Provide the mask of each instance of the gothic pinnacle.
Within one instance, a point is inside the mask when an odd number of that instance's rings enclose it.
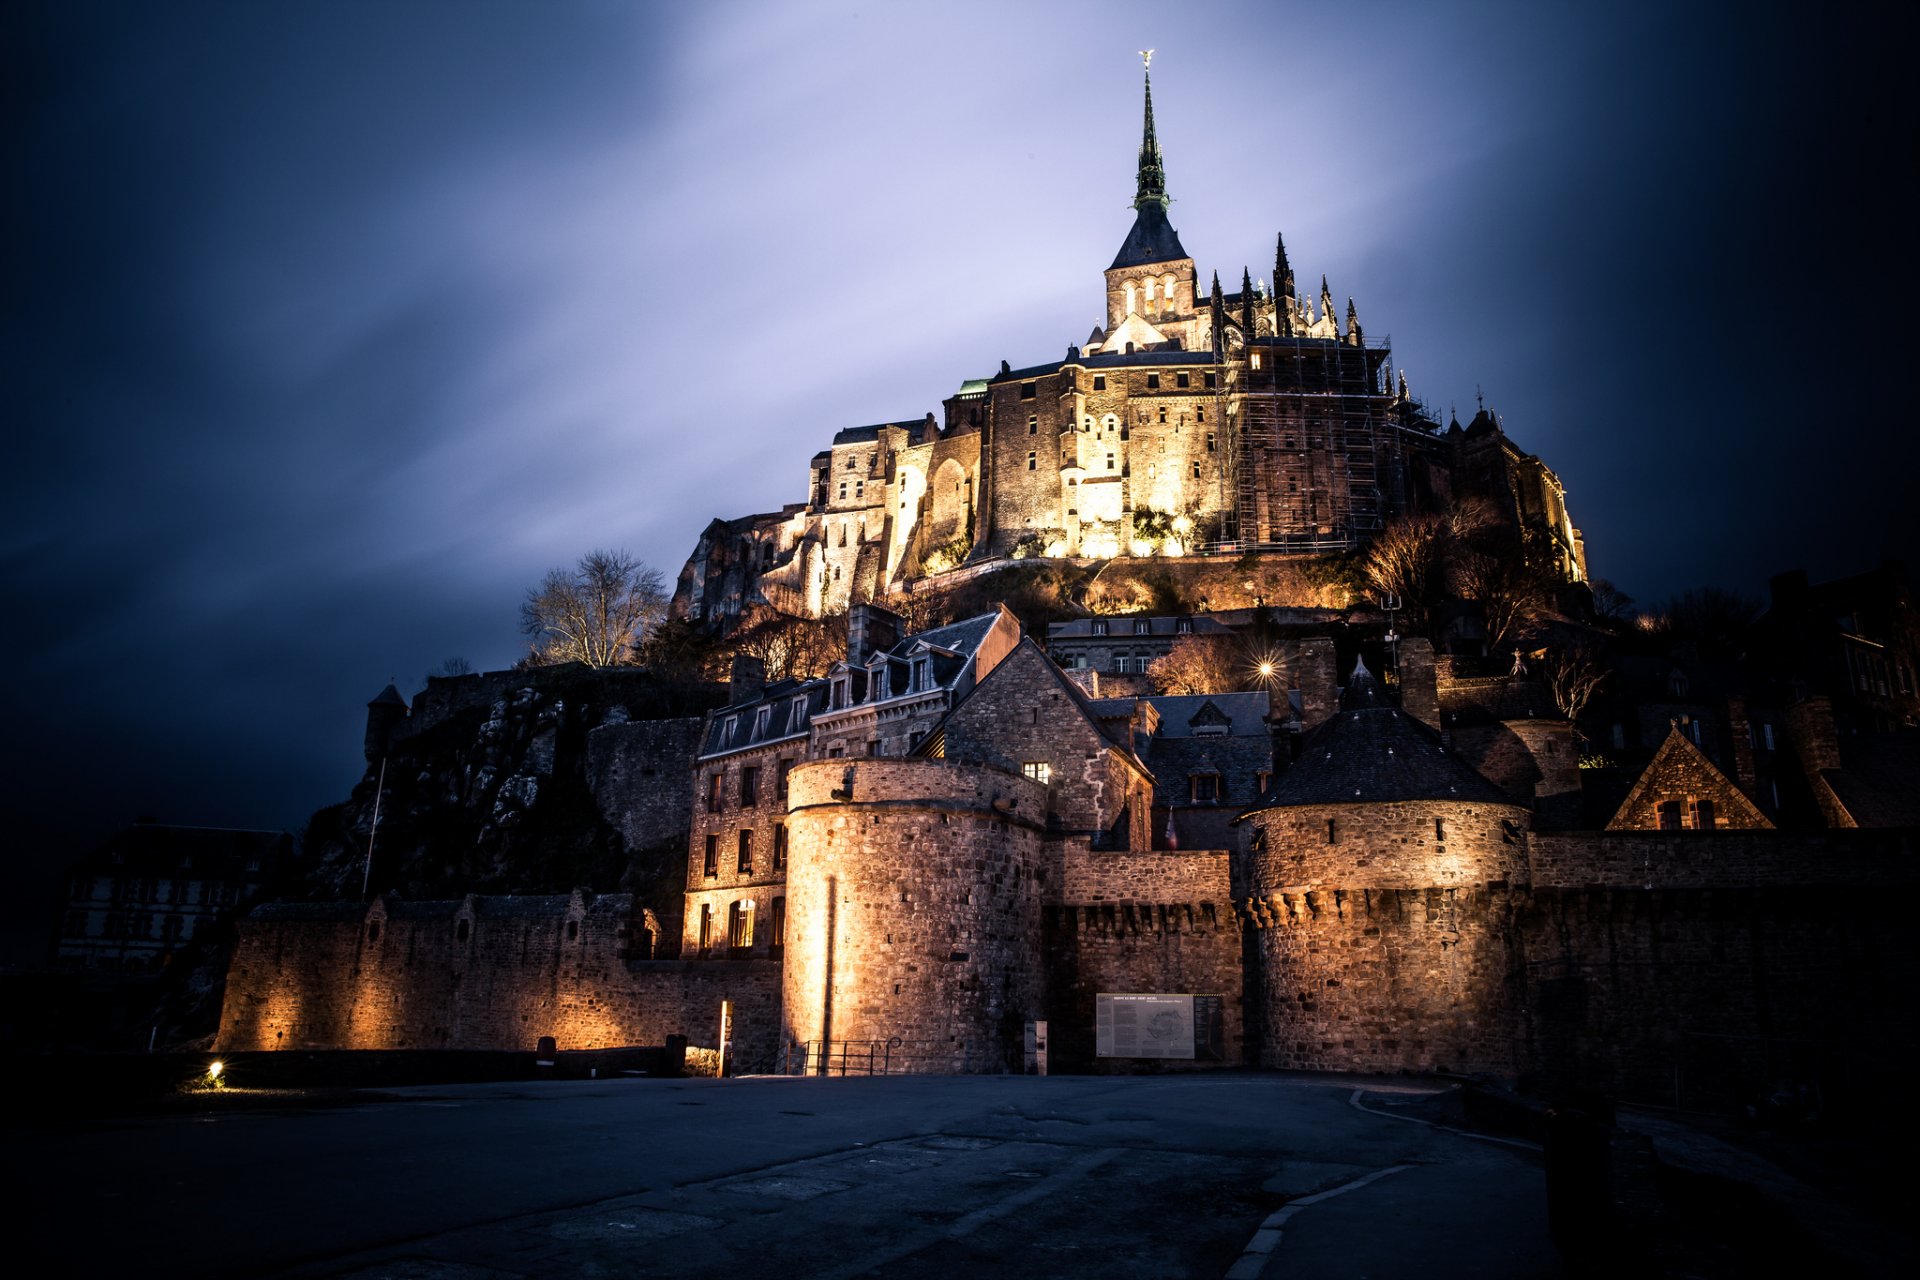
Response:
[[[1254,294],[1250,271],[1243,267],[1243,278],[1241,292],[1242,328],[1247,339],[1251,340],[1255,334]]]
[[[1347,305],[1347,336],[1350,343],[1355,346],[1363,346],[1363,332],[1357,314],[1357,310],[1354,300],[1350,295]]]

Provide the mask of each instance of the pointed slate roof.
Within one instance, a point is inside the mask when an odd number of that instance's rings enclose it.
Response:
[[[1302,741],[1299,757],[1238,820],[1267,809],[1297,806],[1435,800],[1458,800],[1518,807],[1502,790],[1451,753],[1438,734],[1416,718],[1391,705],[1377,690],[1363,664],[1350,676],[1340,709]]]
[[[1166,208],[1155,201],[1139,209],[1134,223],[1108,270],[1184,259],[1189,257],[1167,217]]]

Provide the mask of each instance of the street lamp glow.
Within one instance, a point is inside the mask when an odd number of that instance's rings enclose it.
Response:
[[[209,1081],[217,1085],[224,1070],[224,1063],[220,1060],[215,1060],[209,1063],[207,1070],[207,1077]]]

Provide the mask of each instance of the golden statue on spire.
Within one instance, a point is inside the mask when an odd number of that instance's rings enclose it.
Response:
[[[1140,55],[1143,59],[1143,66],[1150,71],[1151,58],[1156,50],[1150,48],[1145,50],[1139,51]]]

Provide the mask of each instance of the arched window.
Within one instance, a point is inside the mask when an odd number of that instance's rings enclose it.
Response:
[[[463,918],[456,923],[456,941],[465,942],[469,940],[471,928],[469,920]]]
[[[1125,310],[1128,315],[1136,311],[1136,297],[1135,286],[1131,283],[1127,283],[1124,288],[1125,302]]]
[[[1174,275],[1167,275],[1164,281],[1164,297],[1169,310],[1174,302],[1176,291],[1176,283]]]
[[[1149,276],[1144,282],[1145,299],[1149,305],[1155,301],[1156,284],[1156,280]]]

